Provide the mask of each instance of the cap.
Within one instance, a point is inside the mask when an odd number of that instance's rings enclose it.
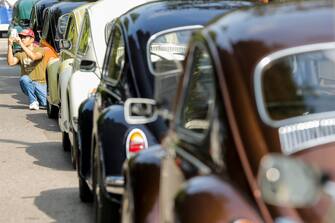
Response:
[[[19,35],[28,36],[33,37],[34,39],[35,36],[33,31],[31,30],[33,29],[28,29],[30,28],[26,29],[25,29],[20,32]]]

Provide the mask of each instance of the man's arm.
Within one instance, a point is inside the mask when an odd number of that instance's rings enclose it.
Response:
[[[13,38],[9,38],[8,41],[8,48],[7,59],[8,65],[12,66],[18,64],[19,60],[19,59],[13,56],[13,49],[12,51],[13,41],[14,39]]]
[[[28,57],[29,57],[34,61],[39,60],[43,58],[43,54],[39,52],[34,52],[27,47],[23,44],[20,38],[19,37],[18,42],[22,48],[26,53]]]

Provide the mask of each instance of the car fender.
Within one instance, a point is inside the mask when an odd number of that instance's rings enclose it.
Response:
[[[77,125],[78,113],[78,109],[81,103],[86,99],[94,92],[100,82],[99,74],[97,74],[93,72],[83,72],[79,70],[73,73],[69,81],[68,87],[69,97],[69,101],[70,117],[71,125],[76,132],[77,130]]]
[[[61,103],[60,112],[60,116],[58,120],[61,131],[65,132],[69,132],[70,131],[69,112],[68,101],[68,97],[67,86],[72,73],[72,65],[74,60],[72,59],[68,59],[64,61],[63,61],[59,69],[59,92]]]
[[[54,58],[50,60],[49,61],[47,67],[47,78],[48,92],[48,96],[47,98],[50,104],[57,106],[58,106],[59,102],[58,87],[57,88],[58,76],[58,71],[60,64],[60,59],[58,58]]]
[[[126,179],[125,194],[124,196],[129,200],[129,206],[126,210],[128,217],[132,219],[130,222],[142,223],[146,222],[159,222],[159,200],[160,178],[162,160],[166,155],[166,150],[158,144],[148,148],[148,149],[132,157],[124,163],[124,174]]]
[[[93,113],[95,101],[95,98],[96,97],[92,96],[88,98],[80,105],[78,112],[78,148],[79,151],[77,155],[78,155],[77,160],[79,161],[79,165],[78,172],[82,177],[87,175],[90,170],[91,151],[93,123]]]
[[[147,128],[145,125],[132,125],[127,123],[124,116],[124,105],[112,105],[105,109],[98,118],[97,125],[97,136],[98,144],[101,150],[102,160],[102,169],[105,177],[110,175],[115,176],[122,176],[122,169],[123,163],[126,158],[126,141],[127,137],[131,130],[136,128],[142,130],[146,137],[147,138],[148,146],[154,145],[158,143],[156,139]]]
[[[238,220],[247,219],[253,222],[263,222],[259,216],[259,214],[234,186],[230,182],[213,175],[208,175],[202,176],[195,177],[186,182],[184,185],[175,196],[174,213],[175,222],[209,223],[224,222],[233,222]]]

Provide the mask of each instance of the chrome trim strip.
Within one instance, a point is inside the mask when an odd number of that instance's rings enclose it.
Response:
[[[317,120],[285,126],[279,128],[279,137],[282,151],[285,155],[289,155],[306,149],[331,142],[335,142],[335,118],[329,119]]]
[[[159,36],[168,33],[182,31],[188,31],[200,29],[204,27],[205,26],[199,25],[191,25],[189,26],[185,26],[168,29],[158,32],[152,35],[149,39],[147,43],[147,47],[146,53],[149,70],[153,75],[166,75],[171,73],[172,72],[161,73],[157,74],[154,70],[151,62],[150,53],[150,47],[151,43]],[[173,73],[175,73],[174,71]]]
[[[261,80],[264,69],[273,61],[282,57],[301,53],[317,51],[322,50],[328,50],[335,49],[335,42],[329,42],[323,43],[313,44],[295,47],[290,48],[278,51],[267,56],[260,61],[256,66],[254,73],[254,85],[255,97],[258,111],[261,118],[263,122],[270,126],[278,128],[279,127],[310,120],[333,117],[335,116],[335,111],[314,114],[296,117],[290,118],[283,120],[278,121],[272,120],[266,110],[265,105],[264,99],[262,95],[262,91]]]
[[[124,177],[122,176],[107,176],[105,179],[105,187],[107,191],[108,192],[110,193],[123,195],[124,193],[124,186],[125,182],[124,181]]]

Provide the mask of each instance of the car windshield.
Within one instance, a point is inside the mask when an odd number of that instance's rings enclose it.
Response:
[[[148,55],[148,61],[150,70],[155,77],[155,99],[166,108],[170,109],[171,105],[171,100],[174,96],[178,83],[180,73],[181,75],[182,67],[181,65],[184,60],[188,42],[191,36],[191,34],[194,28],[186,28],[182,30],[169,31],[154,35],[149,42]]]
[[[262,91],[265,107],[270,119],[277,121],[295,117],[332,111],[335,111],[335,50],[323,50],[308,52],[286,56],[273,61],[263,70],[261,78],[262,86]]]

